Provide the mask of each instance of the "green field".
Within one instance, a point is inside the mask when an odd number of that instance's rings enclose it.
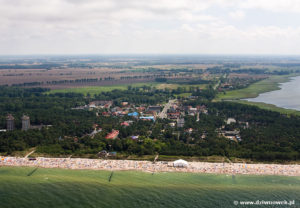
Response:
[[[85,95],[89,94],[93,96],[93,95],[98,94],[102,92],[108,92],[114,90],[127,90],[128,86],[137,87],[148,86],[155,87],[158,89],[176,89],[179,87],[186,87],[184,88],[193,87],[199,87],[203,89],[204,89],[208,86],[204,84],[196,85],[190,85],[182,84],[184,85],[176,84],[163,84],[155,82],[150,82],[152,83],[141,83],[125,84],[121,85],[101,86],[92,86],[73,88],[57,89],[47,92],[48,94],[61,93],[80,93]]]
[[[104,92],[108,92],[114,90],[127,90],[128,88],[128,86],[136,87],[147,86],[153,86],[153,87],[157,86],[157,83],[134,83],[132,84],[115,85],[109,86],[90,86],[86,87],[70,88],[60,89],[52,90],[47,94],[62,93],[72,93],[70,92],[76,93],[80,93],[86,95],[89,93],[91,95],[100,94],[98,93]]]
[[[300,177],[266,176],[225,175],[178,173],[157,173],[153,174],[140,172],[126,171],[122,171],[114,172],[110,182],[108,180],[112,172],[104,171],[80,170],[46,169],[39,168],[30,176],[26,176],[36,168],[25,167],[27,168],[0,167],[0,208],[8,208],[63,207],[70,207],[74,208],[79,207],[127,207],[131,208],[136,207],[140,208],[171,207],[210,207],[220,207],[224,208],[235,207],[248,207],[246,206],[237,206],[233,205],[233,201],[280,200],[295,200],[297,206],[288,206],[291,207],[299,207],[300,203],[299,198],[300,194]],[[261,205],[258,207],[274,207],[269,205]]]
[[[198,88],[198,87],[202,89],[206,89],[208,85],[206,84],[198,84],[194,85],[184,84],[166,84],[165,83],[157,85],[157,89],[177,89],[178,87],[187,88],[191,87]]]

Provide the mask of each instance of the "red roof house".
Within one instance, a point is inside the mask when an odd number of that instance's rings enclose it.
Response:
[[[117,130],[112,130],[112,132],[108,134],[105,138],[108,139],[116,139],[118,136],[119,135],[119,131]]]

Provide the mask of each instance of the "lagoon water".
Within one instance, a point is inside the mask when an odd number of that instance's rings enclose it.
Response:
[[[246,99],[247,101],[256,102],[261,102],[269,104],[272,104],[282,108],[298,110],[300,111],[300,76],[296,77],[292,77],[290,81],[285,83],[281,83],[279,87],[282,89],[274,91],[273,91],[260,94],[258,97]]]

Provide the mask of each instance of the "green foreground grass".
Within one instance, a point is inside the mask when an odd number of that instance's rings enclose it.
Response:
[[[289,207],[299,207],[300,177],[235,175],[237,176],[225,175],[181,173],[157,173],[153,174],[140,172],[128,171],[119,171],[112,173],[108,171],[82,170],[47,169],[39,168],[34,172],[35,168],[31,167],[0,167],[0,207],[3,208],[67,207],[77,208],[78,207],[144,207],[173,207],[239,207],[232,204],[234,200],[245,201],[268,200],[272,201],[289,200],[296,200],[296,206]],[[270,207],[270,205],[262,205],[258,207]]]

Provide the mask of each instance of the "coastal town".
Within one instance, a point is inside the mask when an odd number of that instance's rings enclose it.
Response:
[[[95,111],[97,116],[103,116],[108,117],[112,116],[121,118],[127,116],[134,118],[131,120],[127,120],[120,123],[121,127],[126,127],[132,125],[135,121],[139,120],[150,121],[154,122],[158,119],[167,119],[170,127],[184,128],[185,127],[184,131],[190,134],[195,130],[189,126],[185,126],[185,116],[194,117],[196,118],[196,122],[199,122],[201,115],[208,115],[208,108],[204,105],[190,106],[192,105],[184,105],[185,101],[193,100],[197,99],[197,96],[190,96],[180,100],[178,99],[173,99],[168,101],[167,103],[153,106],[145,104],[139,105],[137,106],[128,102],[121,102],[121,106],[115,106],[112,101],[106,101],[98,100],[90,102],[88,105],[72,108],[75,110],[84,110]],[[236,118],[228,118],[224,121],[224,125],[220,126],[216,131],[220,137],[224,137],[230,140],[238,142],[241,141],[241,138],[239,129],[229,130],[225,130],[225,125],[237,124]],[[106,135],[106,139],[114,139],[118,138],[119,130],[115,130],[113,129],[110,133]],[[93,136],[97,133],[101,132],[102,129],[96,124],[94,124],[94,130],[89,136]],[[249,128],[249,122],[238,122],[244,128]],[[138,138],[138,135],[132,135],[131,138],[136,139]],[[206,135],[204,131],[201,139],[205,139]]]

